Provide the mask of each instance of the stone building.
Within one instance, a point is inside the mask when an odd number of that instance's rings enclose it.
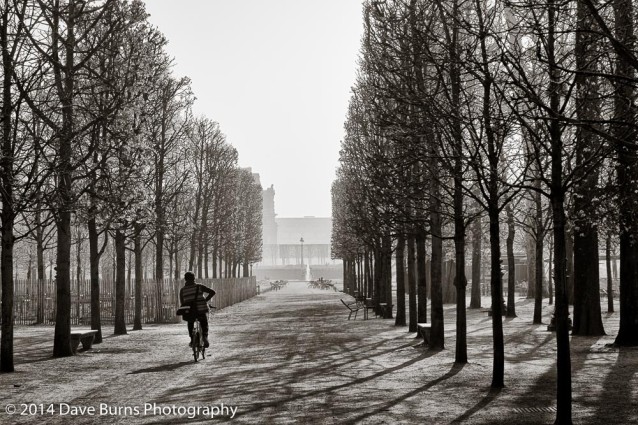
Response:
[[[335,278],[340,277],[341,269],[341,261],[331,259],[330,246],[331,242],[332,222],[332,217],[316,217],[312,216],[283,218],[276,215],[275,210],[275,191],[272,185],[263,192],[262,240],[263,238],[262,261],[254,266],[254,273],[260,278],[288,278],[299,275],[314,278],[318,277]],[[293,272],[289,270],[298,270]]]

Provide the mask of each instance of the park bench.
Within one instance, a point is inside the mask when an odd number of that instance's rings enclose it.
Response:
[[[425,345],[430,345],[431,331],[431,324],[429,323],[417,323],[417,336],[421,336],[424,340]]]
[[[98,331],[96,330],[89,330],[91,331],[73,332],[70,334],[71,338],[71,343],[72,350],[75,354],[81,341],[83,349],[85,351],[91,348],[96,335]]]
[[[317,289],[327,290],[332,289],[336,291],[336,287],[334,285],[330,280],[326,280],[322,278],[321,278],[317,280],[308,281],[308,287],[312,288]]]
[[[363,300],[364,312],[364,319],[368,320],[368,310],[375,310],[374,301],[372,298],[366,298]]]
[[[350,312],[348,318],[349,321],[353,312],[355,315],[355,319],[356,321],[357,312],[361,309],[361,305],[359,301],[355,301],[351,303],[346,303],[342,298],[341,301],[346,307]]]
[[[277,281],[269,283],[271,284],[271,289],[276,291],[286,286],[287,282],[288,281],[279,280]]]

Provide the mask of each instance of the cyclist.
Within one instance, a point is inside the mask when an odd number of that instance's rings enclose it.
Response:
[[[208,301],[215,295],[215,291],[203,285],[195,283],[195,274],[189,271],[184,274],[185,283],[184,287],[180,289],[180,303],[184,306],[191,306],[191,313],[188,318],[187,324],[189,335],[192,341],[192,335],[195,319],[199,320],[201,327],[204,340],[204,347],[209,347],[208,336],[208,319],[207,314],[209,310]],[[207,296],[204,295],[206,292]]]

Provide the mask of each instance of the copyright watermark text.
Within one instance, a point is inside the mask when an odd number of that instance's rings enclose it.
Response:
[[[39,404],[34,403],[25,403],[21,404],[6,404],[3,411],[8,415],[31,416],[115,416],[119,417],[162,416],[169,416],[192,419],[197,418],[205,418],[226,417],[233,419],[239,408],[227,405],[222,403],[218,405],[201,405],[189,406],[170,404],[145,403],[141,405],[124,406],[105,403],[84,406],[65,403]]]

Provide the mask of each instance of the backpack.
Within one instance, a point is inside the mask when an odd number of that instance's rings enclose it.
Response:
[[[194,320],[197,316],[197,298],[199,294],[200,290],[199,284],[196,287],[195,299],[191,302],[185,305],[180,306],[176,313],[178,316],[182,316],[183,321],[189,321]]]

